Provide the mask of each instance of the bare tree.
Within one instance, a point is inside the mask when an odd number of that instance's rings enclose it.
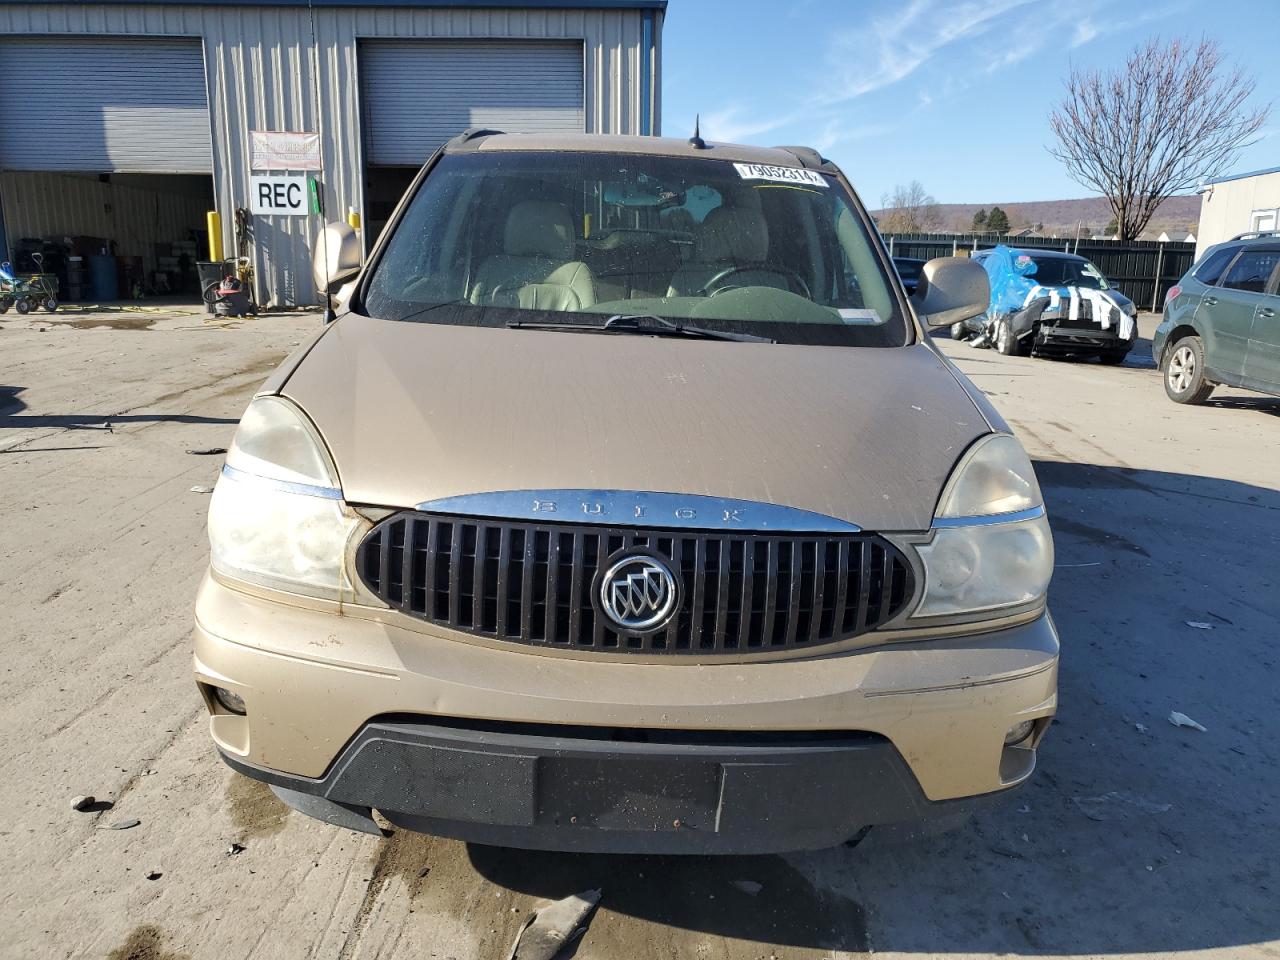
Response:
[[[879,230],[885,233],[911,233],[924,232],[936,229],[941,220],[936,201],[924,188],[918,180],[913,180],[906,186],[896,185],[891,195],[883,195],[881,199],[882,211],[878,219]]]
[[[1165,44],[1155,38],[1134,50],[1121,69],[1107,72],[1073,70],[1066,82],[1066,96],[1049,117],[1057,143],[1049,151],[1064,163],[1074,180],[1106,196],[1117,221],[1120,240],[1132,240],[1142,232],[1162,201],[1225,169],[1243,147],[1252,143],[1269,116],[1269,105],[1254,108],[1248,103],[1256,84],[1240,70],[1226,68],[1218,44],[1206,39],[1194,45],[1178,38]]]

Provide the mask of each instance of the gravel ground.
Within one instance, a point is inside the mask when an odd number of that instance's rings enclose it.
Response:
[[[1030,786],[998,800],[960,832],[907,842],[874,832],[859,846],[796,856],[722,859],[597,857],[519,853],[400,833],[384,840],[337,830],[288,811],[259,785],[233,775],[215,758],[190,675],[190,605],[206,559],[204,512],[222,458],[188,451],[225,446],[252,391],[319,319],[314,315],[271,316],[240,323],[212,323],[196,312],[125,312],[0,318],[0,579],[11,599],[0,614],[0,926],[0,956],[153,960],[261,958],[501,958],[534,903],[599,886],[604,900],[575,956],[592,960],[802,958],[862,956],[1280,957],[1274,841],[1280,829],[1276,707],[1280,525],[1280,401],[1224,390],[1205,408],[1179,408],[1165,399],[1145,341],[1123,368],[1006,357],[948,342],[943,347],[994,400],[1038,460],[1059,554],[1050,601],[1063,637],[1061,710]],[[85,813],[69,809],[77,793],[108,801]],[[1195,718],[1207,733],[1170,724],[1173,709]],[[762,884],[754,895],[737,888],[735,879]]]

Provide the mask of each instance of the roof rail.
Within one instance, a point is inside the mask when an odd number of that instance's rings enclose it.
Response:
[[[448,141],[460,144],[484,137],[494,135],[501,135],[506,132],[500,130],[480,127],[472,127],[465,130]]]
[[[802,167],[809,169],[821,169],[830,163],[816,150],[810,147],[797,145],[795,146],[778,146],[773,149],[791,154],[801,163]]]
[[[1280,236],[1280,230],[1270,230],[1266,231],[1251,231],[1239,234],[1231,238],[1231,241],[1235,241],[1249,239],[1255,239],[1265,237],[1273,237]]]

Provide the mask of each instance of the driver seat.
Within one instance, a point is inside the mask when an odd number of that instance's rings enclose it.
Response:
[[[738,266],[751,268],[736,273],[728,280],[735,286],[768,286],[786,290],[791,289],[785,276],[759,265],[766,259],[769,247],[767,220],[759,210],[741,206],[720,206],[709,212],[695,234],[693,257],[673,275],[667,296],[699,296],[706,285],[724,270]]]
[[[586,264],[572,259],[575,245],[572,218],[566,205],[552,201],[530,200],[521,202],[512,207],[505,225],[502,254],[488,257],[481,263],[469,300],[478,305],[557,311],[576,311],[596,303],[594,278]]]

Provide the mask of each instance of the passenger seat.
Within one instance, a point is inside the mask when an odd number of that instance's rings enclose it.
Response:
[[[473,304],[557,311],[575,311],[594,304],[596,300],[594,278],[586,264],[573,259],[575,246],[572,216],[565,204],[549,201],[532,200],[518,203],[510,210],[504,232],[503,254],[489,257],[482,263],[469,299]]]

